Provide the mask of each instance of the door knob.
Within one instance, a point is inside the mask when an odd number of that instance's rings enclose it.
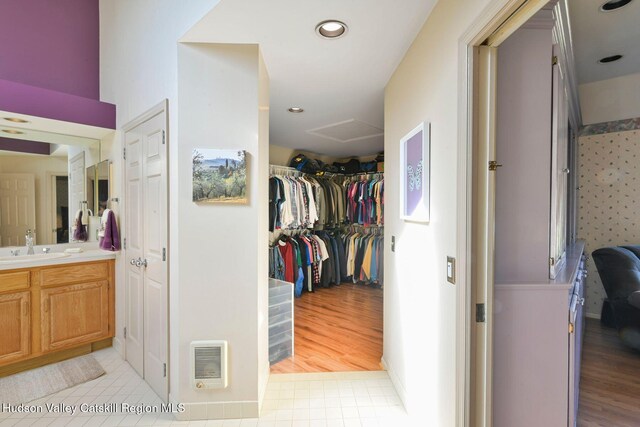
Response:
[[[132,258],[130,261],[130,264],[133,265],[137,265],[137,261],[136,260]]]

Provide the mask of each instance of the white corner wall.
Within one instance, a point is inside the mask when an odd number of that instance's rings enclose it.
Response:
[[[626,119],[640,117],[640,73],[579,85],[580,104],[584,126],[585,125]]]
[[[179,329],[172,345],[177,346],[182,361],[173,393],[182,402],[242,402],[247,405],[254,404],[257,416],[259,393],[258,377],[268,368],[267,353],[259,351],[259,344],[267,351],[268,263],[267,253],[268,141],[268,94],[268,77],[259,77],[264,68],[257,45],[185,44],[178,46],[178,106],[179,112],[178,191],[173,200],[178,206],[178,244],[181,249],[180,268],[177,280]],[[195,148],[243,149],[247,151],[248,175],[248,205],[192,203],[192,180],[191,175],[192,153]],[[194,390],[190,382],[190,364],[186,358],[191,340],[223,339],[229,341],[229,387],[222,390]],[[206,418],[200,414],[191,418]]]
[[[457,325],[457,286],[446,282],[446,257],[457,254],[457,169],[458,155],[457,144],[462,125],[458,120],[460,92],[464,87],[465,70],[460,60],[459,40],[490,1],[447,0],[438,2],[412,45],[390,80],[385,91],[385,259],[384,362],[409,412],[423,414],[429,418],[429,426],[456,426],[456,374],[456,365],[456,332],[464,330],[464,325]],[[404,222],[399,219],[400,157],[399,140],[423,121],[431,122],[431,221],[427,225]],[[391,236],[396,237],[396,251],[391,253]]]
[[[102,101],[117,105],[116,128],[120,129],[127,123],[156,105],[164,99],[168,99],[169,112],[168,147],[170,159],[177,159],[178,154],[177,65],[177,45],[181,36],[217,4],[220,0],[191,0],[184,2],[177,0],[100,0],[100,92]],[[169,261],[170,279],[170,398],[174,389],[174,381],[177,377],[180,360],[177,348],[171,341],[179,326],[177,282],[180,256],[178,245],[177,203],[170,203]],[[119,205],[121,225],[126,207],[124,202],[122,180],[123,173],[121,134],[118,130],[109,149],[117,178],[112,195],[120,199]],[[116,345],[123,343],[124,311],[124,270],[118,257],[116,268]],[[170,160],[169,175],[170,198],[177,194],[178,182],[177,163]],[[191,251],[188,247],[184,255],[189,256]],[[117,347],[122,355],[125,349]]]

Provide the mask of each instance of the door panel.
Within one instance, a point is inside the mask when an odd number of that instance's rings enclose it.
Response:
[[[126,336],[125,341],[126,359],[139,374],[144,378],[144,303],[143,272],[140,267],[136,265],[134,261],[143,258],[142,213],[142,139],[137,132],[127,132],[125,136],[126,158],[126,189],[125,230],[126,244],[125,257],[126,279],[125,283],[126,291]]]
[[[0,329],[2,332],[0,335],[0,363],[4,363],[19,359],[30,354],[31,331],[29,302],[30,304],[30,291],[0,295]]]
[[[42,346],[43,351],[56,350],[84,343],[98,340],[109,336],[109,310],[108,281],[103,281],[45,289],[41,291]]]
[[[35,214],[35,180],[33,174],[12,174],[6,173],[0,175],[0,247],[5,246],[25,246],[25,235],[27,229],[35,230],[36,225]]]
[[[165,368],[168,357],[168,313],[167,264],[163,257],[163,253],[167,240],[167,212],[166,191],[167,185],[165,144],[163,142],[165,119],[164,115],[158,115],[144,124],[144,137],[146,144],[144,178],[145,207],[144,212],[144,257],[147,261],[145,273],[145,378],[152,388],[165,400],[168,396],[168,382],[166,377]]]

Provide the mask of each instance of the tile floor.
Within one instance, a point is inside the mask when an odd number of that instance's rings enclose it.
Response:
[[[222,426],[325,427],[339,426],[343,427],[360,426],[395,427],[427,424],[410,422],[404,409],[386,372],[351,372],[347,373],[285,374],[271,375],[260,419],[193,421],[176,421],[172,414],[158,413],[140,415],[79,413],[74,415],[64,414],[38,413],[24,414],[0,412],[0,426],[75,426],[102,427],[117,426]],[[112,348],[93,353],[108,374],[97,379],[29,403],[43,406],[47,403],[63,403],[71,405],[113,403],[119,403],[159,405],[161,401],[142,379],[135,372]]]

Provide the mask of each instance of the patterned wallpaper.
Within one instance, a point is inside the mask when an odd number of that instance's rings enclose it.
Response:
[[[610,126],[582,130],[579,140],[579,177],[577,238],[585,240],[587,254],[601,247],[628,244],[640,244],[640,130],[633,127],[628,131],[625,123],[618,127]],[[587,263],[589,275],[587,281],[585,306],[587,315],[600,316],[602,303],[606,295],[592,258]],[[610,132],[596,134],[597,130]]]

